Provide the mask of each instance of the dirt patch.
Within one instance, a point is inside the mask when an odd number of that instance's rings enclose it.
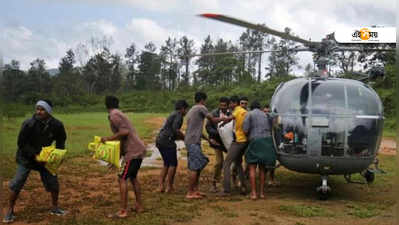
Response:
[[[71,127],[67,127],[71,130],[96,130],[104,128],[108,128],[108,126],[69,126]]]
[[[207,144],[203,143],[204,150],[210,159],[210,163],[201,175],[200,190],[209,194],[204,200],[190,201],[184,198],[187,189],[188,177],[187,162],[179,159],[179,166],[175,181],[176,187],[176,194],[161,194],[157,192],[159,169],[147,168],[140,169],[139,176],[143,193],[143,198],[146,211],[139,215],[131,211],[129,219],[114,221],[108,219],[104,216],[119,209],[119,192],[116,174],[116,170],[109,171],[95,161],[88,157],[68,159],[61,168],[59,177],[61,186],[60,199],[60,206],[70,211],[66,217],[55,217],[48,214],[50,207],[50,197],[43,189],[38,172],[32,172],[17,203],[16,210],[18,219],[14,224],[24,225],[31,224],[61,224],[65,225],[80,224],[134,224],[159,225],[178,224],[201,225],[205,224],[246,225],[274,224],[281,225],[309,225],[324,224],[339,225],[343,224],[364,225],[374,224],[385,225],[395,224],[394,207],[395,203],[393,189],[393,180],[388,176],[394,172],[389,170],[387,175],[378,175],[374,184],[368,185],[346,184],[343,178],[331,176],[329,182],[333,189],[332,195],[328,201],[319,201],[315,192],[315,186],[319,185],[320,176],[296,173],[280,167],[276,175],[281,184],[279,187],[266,187],[266,200],[253,201],[239,194],[235,189],[232,197],[222,198],[208,192],[212,180],[214,160],[214,152]],[[381,157],[382,166],[387,166],[394,156],[385,155]],[[134,194],[130,190],[129,195],[129,207],[134,207]],[[2,182],[5,191],[7,182]],[[159,125],[163,123],[153,122]]]
[[[163,117],[155,117],[145,120],[145,123],[148,124],[152,125],[155,128],[161,128],[164,122],[165,122],[165,118]]]
[[[379,153],[387,155],[396,155],[397,149],[397,144],[395,140],[396,139],[390,138],[383,138],[379,149]]]

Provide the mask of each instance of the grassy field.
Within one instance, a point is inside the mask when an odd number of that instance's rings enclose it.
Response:
[[[113,220],[106,218],[106,214],[117,211],[119,204],[119,197],[115,171],[108,171],[90,158],[87,145],[95,135],[103,136],[111,134],[106,113],[82,113],[80,114],[60,114],[55,116],[65,123],[68,136],[67,147],[69,151],[68,157],[60,169],[59,177],[61,186],[60,201],[61,206],[69,210],[69,215],[60,218],[48,215],[50,198],[43,188],[38,174],[33,172],[27,182],[17,204],[17,224],[48,224],[67,225],[78,224],[82,225],[97,224],[132,224],[153,225],[186,224],[197,225],[210,224],[239,225],[243,224],[253,225],[268,224],[309,225],[324,224],[339,225],[343,224],[364,225],[389,225],[395,223],[394,207],[396,200],[394,189],[394,180],[396,176],[396,156],[386,155],[379,156],[381,166],[388,174],[377,174],[375,182],[369,185],[347,184],[342,176],[331,176],[328,181],[333,190],[329,201],[319,201],[314,189],[320,183],[320,177],[316,175],[301,174],[281,168],[277,170],[277,178],[281,183],[279,187],[267,187],[265,200],[253,201],[235,191],[232,197],[220,198],[210,193],[206,199],[191,201],[184,198],[188,181],[186,163],[181,159],[176,177],[176,194],[161,194],[156,192],[159,169],[153,168],[141,168],[139,178],[142,184],[145,212],[141,214],[131,213],[127,220]],[[17,135],[23,118],[6,121],[4,125],[5,152],[0,154],[1,174],[7,182],[15,174],[15,148]],[[153,141],[154,133],[162,124],[164,114],[128,113],[129,117],[137,129],[140,136],[149,144]],[[214,158],[214,151],[205,143],[204,150],[211,160],[201,176],[201,191],[208,192],[211,183]],[[129,206],[133,207],[134,196],[131,191]],[[357,174],[353,179],[362,180]],[[7,183],[3,181],[3,191]]]
[[[86,156],[90,153],[87,150],[88,143],[92,141],[94,136],[107,136],[112,135],[107,117],[107,113],[77,113],[75,114],[55,114],[54,116],[63,122],[67,133],[67,140],[66,147],[68,151],[67,157],[69,158]],[[3,177],[10,178],[14,172],[16,166],[14,166],[17,138],[20,127],[23,121],[31,116],[29,115],[26,117],[6,120],[3,125],[5,133],[3,136],[4,144],[4,151],[0,153],[0,164],[5,165],[5,169],[2,169],[0,173]],[[128,113],[128,115],[138,132],[140,137],[147,142],[151,142],[153,137],[153,133],[156,128],[154,124],[145,121],[155,117],[164,117],[166,114],[142,113]]]

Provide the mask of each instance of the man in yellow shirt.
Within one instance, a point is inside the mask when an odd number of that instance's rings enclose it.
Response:
[[[219,194],[222,196],[226,196],[230,195],[231,191],[231,166],[234,161],[241,184],[241,193],[245,193],[246,191],[245,179],[242,166],[242,157],[248,144],[246,135],[243,130],[243,124],[247,111],[243,107],[239,106],[240,100],[237,96],[232,96],[230,100],[230,106],[233,110],[232,115],[227,119],[236,121],[235,122],[234,130],[235,136],[234,140],[229,149],[225,160],[223,166],[223,170],[224,180],[223,185],[225,190]]]

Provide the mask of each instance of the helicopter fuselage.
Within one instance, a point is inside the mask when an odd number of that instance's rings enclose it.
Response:
[[[327,175],[351,174],[365,171],[375,159],[382,138],[383,120],[383,107],[380,99],[373,89],[365,84],[356,80],[333,78],[298,78],[279,85],[274,94],[271,103],[272,113],[276,116],[273,131],[273,140],[280,163],[288,169],[300,172]]]

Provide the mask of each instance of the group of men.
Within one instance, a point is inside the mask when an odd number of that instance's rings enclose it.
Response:
[[[238,176],[240,183],[240,190],[242,194],[248,191],[246,185],[246,174],[249,174],[251,186],[251,199],[257,199],[257,195],[255,183],[255,172],[258,165],[261,178],[260,184],[261,184],[259,197],[264,198],[263,188],[264,184],[264,176],[266,169],[270,170],[271,179],[270,184],[274,184],[274,169],[276,158],[271,139],[272,118],[268,114],[269,107],[266,105],[261,112],[261,107],[258,101],[254,101],[251,105],[251,112],[248,113],[248,98],[244,97],[233,96],[229,98],[225,97],[220,98],[218,108],[209,112],[205,105],[207,95],[202,92],[197,92],[194,97],[195,105],[186,113],[188,109],[188,105],[186,101],[182,100],[178,101],[175,106],[175,110],[168,118],[158,134],[156,144],[161,154],[164,161],[164,167],[160,174],[159,183],[159,192],[165,192],[165,180],[167,179],[166,193],[174,190],[173,185],[177,164],[176,147],[175,140],[183,139],[187,150],[187,157],[189,173],[189,182],[186,199],[196,199],[203,198],[205,194],[199,191],[199,180],[201,172],[206,166],[209,161],[208,157],[203,153],[201,146],[201,138],[206,139],[215,151],[216,160],[214,168],[214,173],[211,191],[218,192],[217,183],[221,182],[221,176],[223,172],[223,190],[218,193],[219,196],[228,196],[232,193],[231,180],[236,184],[236,177]],[[233,120],[234,126],[232,133],[234,137],[233,141],[227,149],[219,133],[218,129],[231,121]],[[181,130],[183,118],[186,114],[187,120],[187,128],[184,135]],[[209,137],[203,136],[203,127],[205,119],[208,120],[205,127]],[[244,153],[247,164],[246,170],[244,171],[242,164]]]
[[[270,140],[262,139],[270,137],[271,122],[267,114],[259,114],[260,104],[255,100],[251,105],[252,111],[247,113],[248,98],[242,97],[241,99],[236,96],[220,98],[219,107],[211,112],[204,106],[208,96],[202,92],[197,92],[194,97],[195,105],[188,110],[189,106],[185,100],[180,100],[176,102],[174,111],[167,119],[156,138],[156,144],[165,163],[159,178],[159,192],[174,192],[173,184],[178,161],[176,152],[177,148],[175,141],[180,139],[184,141],[187,151],[187,158],[189,173],[189,181],[186,199],[197,199],[202,198],[206,195],[198,190],[201,171],[208,165],[209,159],[203,152],[201,146],[201,139],[206,138],[215,151],[216,159],[212,184],[212,191],[217,193],[217,184],[221,179],[221,175],[223,170],[223,191],[219,192],[220,196],[231,195],[231,178],[239,177],[242,193],[246,192],[245,175],[242,165],[242,161],[244,153],[251,182],[251,198],[256,200],[256,192],[254,170],[258,164],[264,183],[264,172],[267,165],[274,175],[273,169],[275,161]],[[12,223],[15,219],[14,207],[19,194],[32,170],[39,171],[45,190],[51,193],[52,202],[51,215],[64,215],[68,212],[58,207],[59,184],[57,176],[50,173],[45,167],[44,163],[36,161],[36,157],[43,147],[51,145],[54,141],[57,149],[65,149],[66,133],[62,122],[52,116],[52,104],[50,100],[39,100],[35,106],[35,112],[32,117],[23,122],[18,138],[18,148],[16,156],[17,166],[16,174],[9,184],[9,206],[3,219],[3,223]],[[122,164],[118,174],[118,180],[120,192],[120,210],[107,216],[114,218],[124,218],[128,216],[128,179],[131,183],[137,200],[134,209],[138,214],[143,211],[140,184],[137,177],[142,161],[146,154],[146,149],[144,143],[139,137],[134,127],[125,114],[119,110],[119,100],[114,96],[106,96],[105,103],[108,113],[108,118],[113,135],[101,138],[102,142],[117,140],[121,141]],[[234,120],[234,141],[227,150],[224,145],[218,132],[218,127],[222,126]],[[187,128],[185,134],[181,131],[183,119],[187,113]],[[203,128],[205,117],[208,121],[206,127],[208,138],[203,135]],[[264,197],[261,178],[260,197]],[[268,154],[266,162],[264,155],[265,151],[273,153]],[[226,158],[222,156],[227,152]],[[266,113],[269,107],[265,107]]]

